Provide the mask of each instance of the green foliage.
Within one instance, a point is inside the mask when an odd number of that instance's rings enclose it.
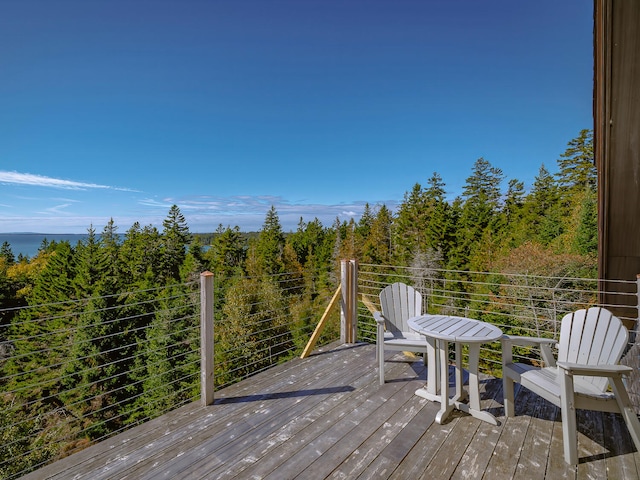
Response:
[[[568,148],[560,157],[558,161],[559,171],[557,175],[559,187],[567,198],[569,200],[574,195],[583,191],[588,190],[595,192],[597,181],[597,171],[594,164],[593,137],[593,131],[585,129],[580,131],[579,135],[568,143]]]
[[[204,255],[204,260],[210,271],[214,273],[219,281],[242,272],[246,255],[246,242],[237,226],[233,228],[227,227],[225,230],[222,225],[219,225],[209,250]]]
[[[597,205],[595,195],[596,194],[589,190],[584,194],[584,199],[580,205],[579,212],[579,222],[576,231],[575,239],[573,245],[573,250],[578,254],[590,256],[596,256],[598,245]]]
[[[282,273],[284,269],[283,258],[283,254],[285,241],[284,236],[275,207],[272,206],[267,213],[263,227],[259,234],[258,238],[250,244],[247,262],[247,271],[249,275],[256,275],[256,276]]]
[[[168,281],[170,280],[181,281],[180,268],[186,258],[187,248],[191,241],[191,237],[186,220],[176,205],[172,205],[167,217],[163,222],[163,234],[161,238],[161,276]]]
[[[226,294],[226,302],[223,308],[223,321],[216,339],[216,355],[220,360],[217,364],[216,381],[224,383],[233,378],[244,378],[265,368],[276,358],[290,349],[292,341],[291,333],[286,326],[289,314],[284,295],[272,277],[252,278],[244,278],[240,279],[230,287]]]
[[[6,241],[5,241],[0,248],[0,257],[2,257],[3,258],[6,265],[9,266],[13,265],[15,262],[15,257],[11,248],[10,244]]]

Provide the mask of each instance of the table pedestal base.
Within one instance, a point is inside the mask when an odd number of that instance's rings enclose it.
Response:
[[[456,401],[455,400],[451,406],[451,409],[455,408],[473,416],[473,417],[497,426],[498,422],[496,418],[490,413],[482,410],[477,410],[471,407],[466,403]],[[436,416],[436,421],[438,421],[437,418]],[[441,413],[439,411],[438,415]]]
[[[463,371],[461,357],[461,343],[455,343],[455,379],[453,387],[449,383],[448,360],[448,342],[443,340],[437,340],[435,347],[437,362],[440,369],[439,375],[433,375],[428,370],[428,380],[426,386],[415,391],[416,395],[431,401],[441,402],[441,408],[437,414],[435,419],[438,424],[442,424],[455,408],[476,418],[494,425],[498,425],[496,418],[490,413],[480,409],[478,370],[480,343],[469,344],[469,397],[463,387]],[[440,380],[440,389],[436,386]],[[468,397],[469,403],[465,402]]]

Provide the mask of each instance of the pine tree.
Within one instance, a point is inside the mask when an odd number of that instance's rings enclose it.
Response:
[[[368,263],[379,265],[388,265],[391,261],[391,233],[393,218],[391,211],[383,204],[379,209],[371,225],[369,235],[364,241],[362,257],[361,262]]]
[[[360,219],[357,223],[355,232],[359,239],[360,243],[364,243],[370,233],[373,224],[375,220],[375,216],[369,204],[370,203],[366,203],[362,214]]]
[[[494,222],[497,218],[500,208],[501,191],[500,187],[503,177],[502,171],[494,167],[482,157],[475,162],[472,175],[467,178],[463,191],[463,197],[464,201],[457,231],[457,252],[456,257],[458,263],[456,267],[462,269],[468,268],[468,261],[474,247],[484,235],[487,228],[495,228]]]
[[[162,259],[162,239],[160,234],[156,228],[152,226],[141,228],[139,223],[135,222],[125,235],[125,239],[119,249],[119,255],[121,263],[122,281],[123,285],[135,285],[141,283],[146,283],[151,280],[154,281],[160,276]]]
[[[100,248],[100,244],[94,228],[90,226],[87,232],[87,237],[85,241],[79,243],[76,249],[76,275],[73,282],[76,288],[77,298],[83,298],[92,296],[97,289],[97,285],[105,271],[107,267],[108,259],[103,254]]]
[[[453,238],[455,229],[455,225],[452,218],[452,211],[445,197],[445,185],[440,176],[436,173],[429,179],[428,186],[424,193],[425,202],[428,207],[428,216],[425,229],[426,243],[416,252],[417,256],[426,255],[431,258],[437,258],[446,262],[450,251],[453,246]]]
[[[6,241],[5,241],[0,248],[0,257],[4,258],[5,262],[6,267],[13,265],[15,262],[15,257],[11,248],[10,244]]]
[[[264,275],[262,274],[270,275],[283,272],[284,267],[283,262],[284,236],[275,207],[272,206],[266,215],[265,221],[257,239],[250,248],[250,252],[253,256],[254,263],[253,268],[253,274]]]
[[[527,235],[523,230],[522,220],[524,213],[524,204],[525,194],[523,182],[512,178],[509,182],[504,204],[501,214],[500,223],[500,229],[502,230],[503,244],[506,248],[513,248],[528,240]]]
[[[193,397],[198,385],[197,380],[199,371],[198,352],[196,346],[199,341],[199,319],[195,313],[193,293],[187,284],[172,284],[161,290],[155,303],[156,308],[150,326],[145,331],[142,352],[144,374],[141,396],[135,401],[138,411],[134,417],[153,418],[160,415]]]
[[[213,272],[219,280],[241,273],[243,267],[246,254],[246,243],[242,236],[238,227],[231,228],[228,226],[225,228],[220,224],[213,239],[211,247],[204,255],[205,261],[207,262],[209,270]]]
[[[544,245],[548,245],[563,232],[563,217],[566,215],[559,201],[558,187],[556,181],[543,164],[540,168],[532,189],[525,201],[523,222],[526,227],[526,237],[535,239]]]
[[[573,246],[574,251],[582,255],[597,256],[598,251],[597,204],[594,192],[589,191],[584,195],[584,199],[580,206],[579,221]]]
[[[424,193],[420,184],[416,182],[410,192],[405,193],[403,202],[399,206],[393,229],[395,261],[401,264],[407,264],[412,256],[418,251],[420,251],[426,242],[425,236],[427,231],[428,217]]]
[[[42,271],[41,271],[29,296],[29,301],[33,308],[23,310],[12,321],[9,331],[9,339],[13,347],[13,354],[4,365],[4,371],[11,377],[6,386],[8,391],[16,392],[15,401],[16,408],[21,410],[20,416],[35,418],[40,414],[48,412],[52,406],[58,410],[64,403],[60,398],[62,369],[70,354],[76,315],[75,305],[69,302],[74,296],[73,278],[74,274],[73,250],[67,241],[57,243]],[[41,435],[49,434],[37,422],[32,425],[32,444],[37,444]],[[56,422],[52,418],[47,428],[55,428]],[[62,445],[56,445],[53,450],[59,449]]]
[[[561,155],[558,161],[559,172],[557,173],[558,185],[565,198],[571,197],[576,193],[580,193],[586,190],[595,191],[597,182],[597,170],[594,163],[593,140],[593,133],[591,130],[583,129],[576,138],[572,139],[568,144],[567,150]]]
[[[122,418],[117,414],[127,401],[128,394],[120,387],[129,383],[129,371],[131,367],[135,337],[131,330],[132,322],[129,317],[120,317],[120,273],[119,266],[117,229],[112,219],[105,227],[99,241],[93,228],[89,229],[87,239],[78,245],[75,283],[77,296],[83,303],[73,335],[73,344],[64,371],[65,392],[62,397],[67,405],[72,405],[76,416],[84,419],[86,433],[89,438],[97,438],[121,426]],[[108,416],[115,420],[105,420],[105,411],[109,411]]]
[[[186,257],[187,248],[191,241],[191,235],[186,220],[176,205],[172,205],[167,217],[163,222],[162,245],[162,264],[163,268],[161,273],[164,278],[181,281],[180,273],[180,269]]]

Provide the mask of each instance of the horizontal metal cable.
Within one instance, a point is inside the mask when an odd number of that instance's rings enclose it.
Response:
[[[13,359],[31,358],[29,357],[44,355],[65,347],[64,345],[47,349],[43,349],[21,355],[16,355]],[[91,344],[96,340],[103,340],[119,336],[123,334],[122,331],[107,335],[70,344],[68,345],[74,345]],[[36,368],[32,370],[27,370],[4,377],[0,380],[7,380],[28,374],[37,372],[40,368]],[[61,362],[48,365],[49,368],[58,367],[63,367],[73,361],[91,358],[90,356],[88,357],[81,357]],[[137,345],[135,344],[121,345],[111,350],[101,351],[100,354],[110,353]],[[154,326],[151,324],[136,330],[148,330]],[[177,321],[194,317],[190,316],[174,320]],[[199,325],[192,327],[192,329],[199,328]],[[33,337],[27,337],[27,340],[31,339]],[[174,333],[181,333],[178,331]]]

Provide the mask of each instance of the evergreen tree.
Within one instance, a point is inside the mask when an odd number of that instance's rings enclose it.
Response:
[[[544,245],[548,245],[563,232],[563,218],[565,214],[564,210],[559,202],[558,186],[554,178],[545,167],[543,163],[540,168],[532,189],[526,199],[524,206],[525,213],[523,220],[526,227],[526,236],[537,240]]]
[[[83,298],[92,296],[97,289],[97,285],[105,271],[108,264],[108,260],[101,250],[98,238],[93,227],[94,226],[90,226],[87,232],[87,237],[84,242],[80,242],[76,248],[76,275],[74,279],[74,284],[76,288],[77,298]]]
[[[500,208],[501,191],[500,187],[503,177],[502,171],[494,167],[482,157],[475,162],[472,175],[467,178],[463,191],[463,197],[464,201],[457,231],[457,240],[455,260],[457,264],[455,268],[462,269],[468,268],[468,261],[474,247],[480,240],[485,233],[486,229],[495,227],[494,222],[497,218]]]
[[[347,222],[343,222],[340,227],[340,234],[339,247],[340,247],[337,260],[338,260],[338,270],[340,267],[340,261],[344,259],[356,259],[360,258],[361,246],[357,243],[356,230],[356,221],[352,218]]]
[[[29,301],[33,308],[23,310],[13,320],[9,330],[9,337],[15,352],[4,364],[5,372],[11,376],[6,390],[16,392],[16,405],[24,405],[24,415],[34,417],[41,413],[46,413],[51,406],[58,408],[65,403],[60,399],[62,367],[69,357],[75,323],[75,305],[67,302],[74,298],[74,271],[73,252],[69,243],[65,241],[57,244],[46,265],[38,277],[32,291],[29,296]],[[41,432],[34,432],[34,437],[39,437]]]
[[[509,182],[503,210],[506,224],[512,224],[519,221],[522,215],[522,210],[524,203],[525,194],[523,182],[516,179],[511,179]]]
[[[8,311],[2,311],[12,307],[12,300],[14,296],[11,283],[8,276],[8,267],[6,259],[4,256],[0,255],[0,342],[6,340],[4,333],[5,331],[3,327],[9,324],[11,319],[14,316]],[[0,350],[0,365],[4,356]]]
[[[370,203],[366,203],[361,217],[356,226],[355,232],[359,239],[360,243],[364,243],[370,233],[373,224],[375,220],[375,216],[369,204]]]
[[[213,239],[211,247],[204,256],[210,270],[215,274],[217,279],[223,279],[241,273],[243,267],[246,254],[246,243],[243,239],[238,226],[232,228],[228,226],[225,228],[220,224]]]
[[[288,321],[288,310],[281,290],[273,277],[246,277],[237,280],[227,291],[227,301],[223,308],[224,327],[219,333],[215,354],[219,361],[218,365],[223,365],[228,374],[223,373],[217,381],[227,381],[246,377],[258,372],[268,366],[274,359],[292,348],[291,334],[286,325]]]
[[[100,237],[100,244],[104,252],[104,255],[110,265],[110,273],[119,277],[121,276],[121,270],[122,268],[120,256],[120,250],[121,242],[120,237],[117,233],[118,229],[112,217],[103,230]]]
[[[149,282],[154,282],[160,275],[163,251],[162,248],[162,239],[160,234],[156,228],[152,226],[148,226],[141,228],[139,223],[135,222],[126,233],[124,240],[119,249],[119,257],[121,262],[122,282],[125,285],[145,284]]]
[[[424,194],[426,204],[428,207],[428,217],[425,230],[426,242],[418,252],[418,256],[426,253],[430,257],[446,261],[450,251],[453,246],[453,238],[455,229],[455,225],[452,218],[452,211],[445,197],[445,185],[440,176],[435,172],[429,181]]]
[[[312,222],[306,223],[301,219],[295,232],[287,236],[285,247],[285,271],[290,272],[295,272],[297,278],[296,282],[301,282],[306,286],[307,294],[316,289],[321,287],[315,282],[322,281],[326,286],[331,265],[331,249],[332,237],[327,237],[327,232],[316,217]]]
[[[393,218],[391,211],[383,204],[378,210],[374,220],[371,225],[370,232],[363,245],[362,262],[380,265],[388,265],[391,261],[391,233]]]
[[[394,241],[394,250],[396,261],[401,264],[407,264],[412,256],[421,249],[426,242],[425,236],[427,231],[427,223],[428,221],[424,193],[420,184],[416,182],[410,192],[405,193],[403,201],[400,205],[395,219],[393,231]]]
[[[524,213],[524,204],[525,194],[523,182],[515,179],[510,179],[501,216],[500,227],[502,231],[503,243],[506,248],[512,248],[528,240],[526,232],[523,231],[523,225],[522,221]]]
[[[98,438],[121,426],[122,419],[117,413],[127,401],[128,394],[120,387],[129,383],[129,372],[132,362],[135,337],[131,330],[132,322],[129,317],[121,318],[119,305],[120,281],[117,228],[112,219],[105,227],[99,241],[92,226],[88,232],[87,239],[79,244],[77,253],[75,285],[78,299],[84,302],[73,335],[73,344],[64,371],[65,392],[62,397],[66,404],[73,405],[74,414],[85,421],[87,435],[91,438]],[[104,420],[104,410],[109,411],[114,420]]]
[[[199,319],[193,306],[196,302],[187,284],[172,284],[162,289],[158,295],[154,316],[149,328],[145,330],[146,335],[143,344],[143,366],[145,373],[143,380],[143,387],[140,397],[135,401],[138,411],[134,417],[152,418],[160,415],[191,398],[199,386],[197,380],[199,372],[199,351],[193,347],[199,343]]]
[[[174,204],[170,209],[167,217],[163,222],[162,245],[162,261],[163,269],[161,273],[165,278],[180,281],[180,269],[186,257],[187,248],[191,241],[191,235],[186,221],[179,208]]]
[[[582,255],[593,256],[597,256],[598,250],[598,239],[597,210],[596,193],[589,191],[584,195],[584,199],[580,206],[579,221],[573,246],[575,252]]]
[[[597,170],[594,163],[593,140],[593,133],[591,130],[583,129],[576,138],[572,139],[568,144],[567,150],[561,155],[558,161],[559,172],[557,173],[558,185],[564,197],[571,197],[576,194],[586,190],[595,191],[597,180]]]
[[[6,241],[5,240],[0,248],[0,257],[4,258],[5,262],[6,267],[13,265],[15,262],[15,257],[11,248],[10,244]]]
[[[75,299],[75,286],[74,281],[76,273],[75,266],[75,256],[74,251],[68,241],[56,242],[55,246],[45,266],[36,280],[32,293],[29,298],[29,305],[40,305],[39,312],[43,317],[48,314],[58,313],[60,309],[59,304],[71,299]]]
[[[283,272],[284,267],[283,262],[284,236],[275,207],[272,206],[266,215],[265,221],[256,241],[250,246],[250,254],[253,260],[253,274],[263,275],[264,274],[269,275]]]

